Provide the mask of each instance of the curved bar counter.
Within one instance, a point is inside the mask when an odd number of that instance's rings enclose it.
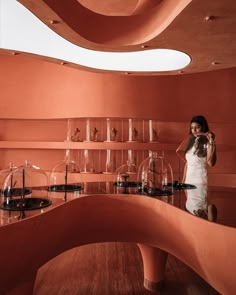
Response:
[[[210,222],[194,216],[161,200],[139,195],[109,194],[93,194],[79,197],[58,205],[54,205],[46,212],[9,224],[4,225],[0,227],[1,242],[0,247],[0,257],[2,268],[0,290],[0,294],[32,294],[37,271],[41,266],[54,257],[65,251],[81,245],[103,242],[130,242],[138,244],[142,255],[144,267],[144,286],[155,291],[163,278],[167,253],[172,254],[190,267],[211,285],[222,294],[235,294],[236,288],[235,274],[236,262],[235,250],[236,240],[236,229]]]

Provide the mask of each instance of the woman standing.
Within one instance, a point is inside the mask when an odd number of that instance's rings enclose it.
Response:
[[[207,205],[207,186],[208,182],[207,171],[207,166],[214,166],[216,163],[216,146],[214,141],[215,137],[214,133],[210,132],[209,127],[207,121],[204,116],[200,115],[198,116],[194,116],[190,122],[190,129],[188,139],[185,145],[184,150],[186,164],[185,165],[183,176],[183,182],[188,184],[192,184],[196,186],[196,189],[186,190],[187,198],[186,205],[186,209],[193,214],[207,219],[215,222],[217,213],[215,205]],[[183,142],[177,150],[177,154],[183,145]]]

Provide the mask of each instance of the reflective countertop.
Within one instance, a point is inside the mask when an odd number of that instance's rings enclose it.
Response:
[[[95,182],[97,183],[88,182],[83,184],[83,191],[67,192],[49,192],[48,196],[51,202],[50,206],[44,208],[33,210],[18,211],[0,210],[0,224],[1,226],[18,221],[22,219],[46,212],[57,206],[62,204],[66,201],[69,201],[75,198],[86,197],[86,195],[97,194],[117,194],[117,193],[126,195],[129,194],[137,195],[137,187],[131,187],[127,188],[114,186],[114,182]],[[216,222],[220,224],[232,227],[236,227],[236,216],[235,212],[236,208],[236,188],[216,187],[207,187],[207,204],[213,204],[217,209],[217,217]],[[173,195],[157,196],[150,196],[144,195],[144,197],[151,198],[155,198],[188,212],[186,208],[186,199],[187,201],[186,190],[174,190]],[[199,216],[195,218],[205,218]]]

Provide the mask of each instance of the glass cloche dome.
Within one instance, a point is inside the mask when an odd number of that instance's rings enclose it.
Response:
[[[127,163],[120,166],[116,171],[116,179],[113,185],[116,187],[117,187],[117,193],[126,193],[124,194],[132,193],[136,193],[137,189],[137,187],[141,185],[142,184],[138,184],[137,179],[137,168],[135,164],[129,161],[127,161]]]
[[[2,189],[5,180],[9,173],[10,173],[18,167],[16,166],[12,163],[9,163],[9,168],[7,168],[3,170],[0,171],[0,185]]]
[[[1,209],[11,211],[20,211],[40,209],[49,206],[51,203],[48,197],[48,178],[45,172],[38,167],[33,165],[27,160],[24,165],[17,167],[19,168],[13,167],[15,166],[10,167],[9,172],[6,177],[2,185],[1,196]]]
[[[169,184],[173,183],[173,174],[171,166],[164,158],[165,157],[158,156],[156,152],[152,152],[150,156],[144,160],[139,166],[138,173],[138,183],[142,183],[141,184],[138,189],[138,194],[143,194],[149,196],[169,196],[173,194],[173,187]]]
[[[80,168],[79,166],[75,161],[71,160],[63,160],[55,165],[50,174],[50,176],[49,183],[50,181],[49,190],[54,195],[52,196],[61,198],[60,197],[62,196],[55,193],[65,192],[64,193],[64,200],[67,201],[67,197],[68,197],[67,193],[77,193],[83,190],[82,180],[82,176],[80,172]]]

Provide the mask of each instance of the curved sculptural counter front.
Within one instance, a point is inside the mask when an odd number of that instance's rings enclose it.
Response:
[[[37,271],[45,263],[59,254],[74,247],[93,243],[106,242],[130,242],[138,244],[142,255],[144,267],[144,283],[147,288],[155,289],[159,282],[163,280],[167,253],[174,255],[196,272],[211,285],[222,294],[236,294],[236,283],[235,279],[236,263],[235,247],[236,243],[236,229],[204,220],[160,200],[140,195],[108,194],[95,194],[76,198],[52,207],[43,213],[0,227],[0,259],[2,267],[0,289],[0,294],[32,294]]]

